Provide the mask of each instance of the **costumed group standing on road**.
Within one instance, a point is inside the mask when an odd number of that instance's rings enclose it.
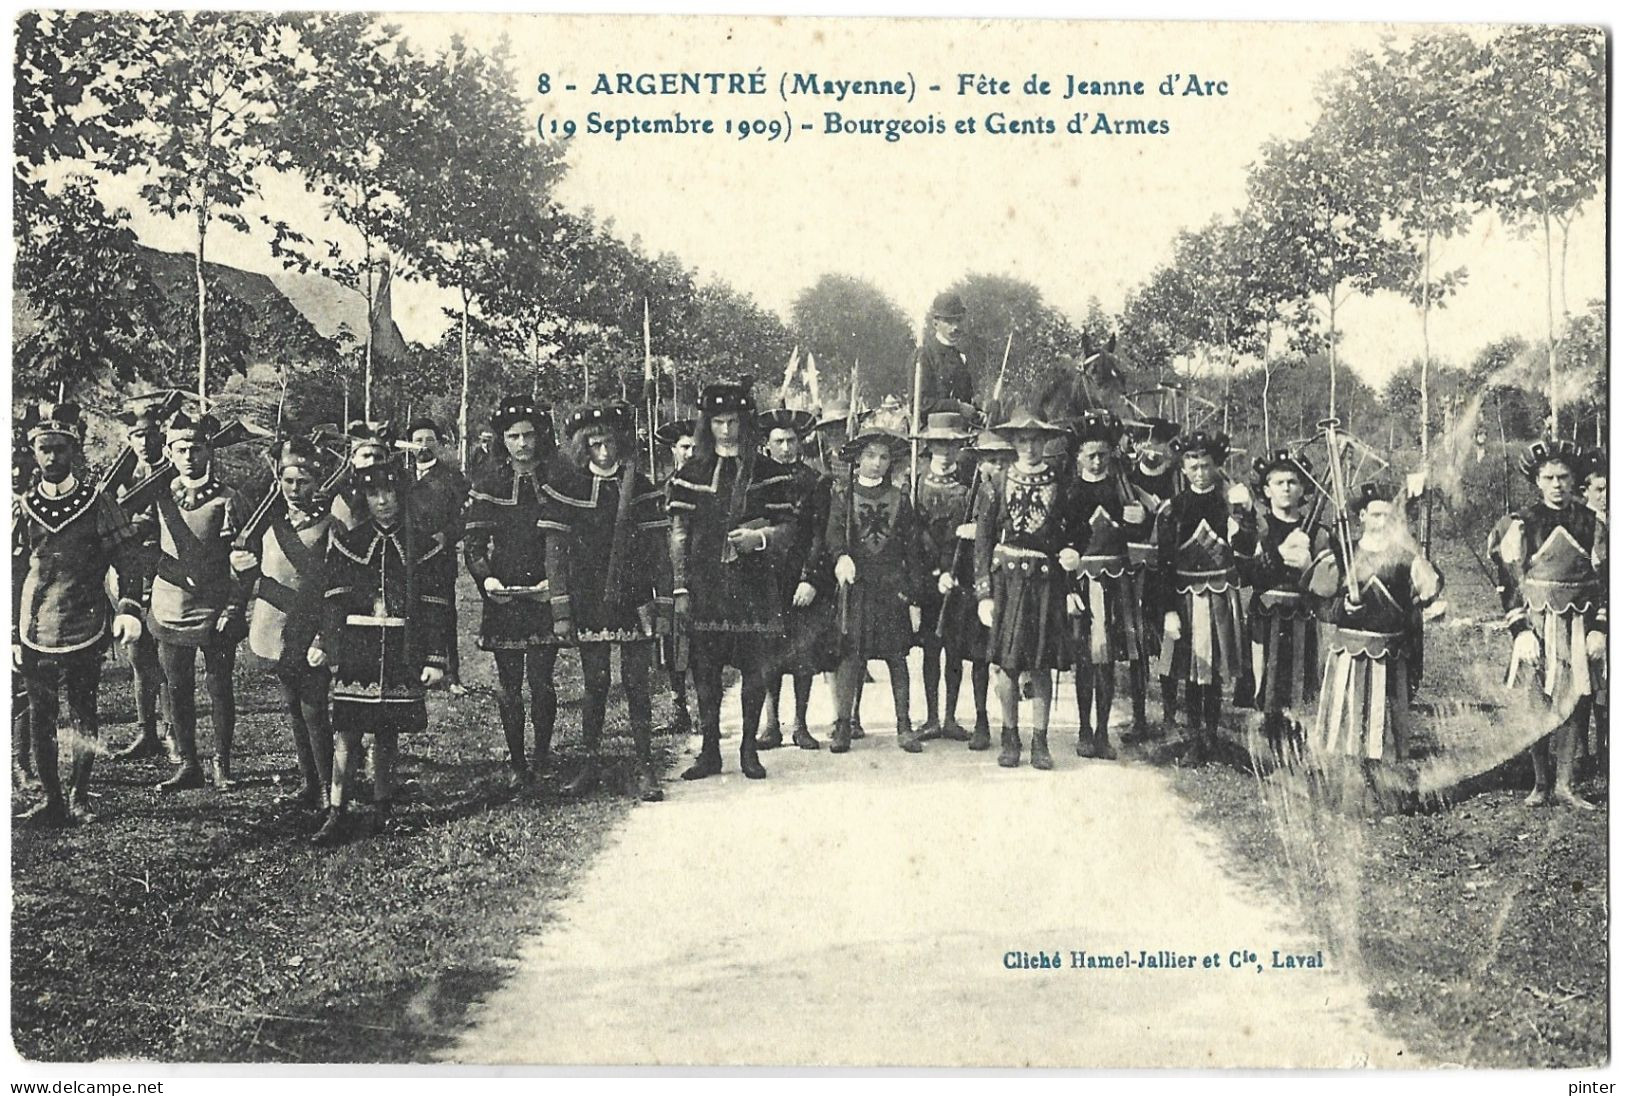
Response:
[[[1257,710],[1276,760],[1371,772],[1406,760],[1423,625],[1440,594],[1440,576],[1405,534],[1397,486],[1351,482],[1343,458],[1360,444],[1328,419],[1320,470],[1300,445],[1252,461],[1252,489],[1229,473],[1237,454],[1226,435],[1130,404],[1122,417],[1091,397],[1004,406],[975,407],[976,387],[994,371],[960,349],[964,305],[946,293],[936,300],[916,366],[913,406],[759,409],[748,383],[706,385],[694,413],[652,430],[671,470],[640,469],[637,413],[620,401],[577,409],[561,423],[525,395],[501,400],[469,461],[472,482],[439,455],[448,438],[434,421],[349,424],[336,462],[323,452],[332,431],[272,440],[272,486],[254,507],[221,478],[214,453],[254,437],[246,423],[222,423],[174,393],[134,402],[123,415],[129,448],[94,480],[83,466],[84,421],[73,403],[27,409],[13,450],[13,781],[41,796],[22,821],[56,826],[89,820],[91,764],[100,755],[97,697],[103,657],[114,643],[131,666],[138,735],[114,760],[170,755],[178,767],[158,790],[231,789],[236,648],[244,641],[276,676],[300,768],[293,801],[320,815],[313,841],[328,846],[349,838],[360,761],[371,753],[373,829],[389,822],[401,739],[425,730],[429,690],[460,692],[455,594],[458,547],[482,602],[477,644],[495,658],[497,710],[516,787],[554,767],[558,652],[575,648],[582,668],[580,754],[562,775],[562,794],[582,796],[607,776],[602,743],[614,647],[627,700],[636,795],[649,802],[664,796],[651,742],[653,689],[670,686],[676,731],[692,731],[691,681],[701,745],[683,780],[721,774],[725,671],[740,675],[739,773],[765,779],[762,752],[789,743],[807,751],[825,746],[806,717],[816,679],[830,680],[835,702],[827,750],[844,755],[865,737],[858,702],[872,664],[886,666],[898,748],[917,755],[938,742],[992,752],[998,766],[1054,767],[1048,720],[1064,673],[1074,682],[1080,758],[1114,760],[1110,721],[1117,692],[1129,692],[1128,740],[1171,736],[1196,763],[1214,756],[1226,702]],[[1539,499],[1502,522],[1491,540],[1513,649],[1509,681],[1521,674],[1555,729],[1534,745],[1535,802],[1583,803],[1571,788],[1578,741],[1605,722],[1606,460],[1564,442],[1536,442],[1523,463]],[[197,661],[201,652],[215,752],[206,775],[197,743]],[[78,729],[65,790],[57,758],[62,699]],[[927,712],[915,723],[907,656],[921,646]],[[967,729],[956,718],[968,668],[975,719]],[[1160,683],[1161,723],[1146,714],[1152,676]]]

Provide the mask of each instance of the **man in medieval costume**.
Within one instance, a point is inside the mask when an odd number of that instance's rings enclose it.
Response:
[[[926,723],[918,730],[921,742],[937,738],[965,742],[972,736],[957,723],[956,708],[964,676],[963,649],[948,650],[947,632],[975,622],[975,605],[964,591],[955,596],[956,574],[968,578],[967,587],[974,581],[974,488],[961,477],[961,453],[966,443],[975,437],[961,411],[932,412],[917,439],[925,447],[928,462],[919,479],[916,495],[922,539],[924,575],[921,589],[923,624],[919,634],[926,701]],[[943,707],[938,706],[938,680],[943,684]]]

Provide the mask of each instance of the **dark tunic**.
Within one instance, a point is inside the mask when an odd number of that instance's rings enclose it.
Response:
[[[1412,620],[1436,595],[1439,587],[1438,573],[1420,556],[1395,546],[1375,553],[1357,547],[1353,567],[1359,604],[1351,609],[1340,592],[1329,600],[1326,656],[1312,742],[1321,753],[1357,756],[1367,760],[1404,761],[1409,751],[1408,705],[1409,701],[1407,647],[1422,638],[1412,633]]]
[[[1077,488],[1080,509],[1089,527],[1088,550],[1084,555],[1080,584],[1087,612],[1077,656],[1093,665],[1102,666],[1117,662],[1138,661],[1144,652],[1145,619],[1136,584],[1131,573],[1128,543],[1130,527],[1124,520],[1126,501],[1118,479],[1107,477],[1097,481],[1079,480]]]
[[[781,587],[786,615],[786,632],[774,663],[779,670],[794,675],[807,675],[833,670],[836,664],[835,583],[825,540],[832,500],[832,480],[805,462],[791,466],[792,490],[797,505],[781,574]],[[807,582],[817,591],[812,605],[798,608],[791,603],[799,583]]]
[[[991,499],[979,512],[976,551],[976,589],[978,597],[995,600],[987,659],[1009,672],[1070,667],[1070,637],[1066,612],[1068,577],[1058,563],[1058,555],[1065,547],[1081,551],[1087,546],[1088,528],[1078,502],[1075,477],[1061,475],[1051,466],[1030,473],[1015,465],[1005,470],[990,484]]]
[[[546,508],[538,527],[545,533],[552,616],[572,619],[579,644],[652,641],[657,624],[656,601],[664,571],[660,560],[668,545],[669,520],[664,511],[664,494],[640,471],[633,474],[619,582],[608,582],[624,479],[621,473],[603,477],[588,470],[560,469],[545,486]]]
[[[1549,703],[1568,710],[1576,699],[1596,692],[1599,684],[1585,654],[1585,633],[1607,631],[1607,573],[1606,522],[1577,500],[1558,510],[1539,503],[1518,513],[1505,536],[1514,539],[1513,560],[1506,569],[1510,584],[1502,599],[1509,631],[1515,636],[1533,630],[1540,650],[1539,689]]]
[[[445,668],[447,619],[452,591],[445,577],[450,573],[435,561],[451,549],[417,532],[409,516],[403,524],[387,531],[371,520],[351,530],[334,530],[327,557],[322,627],[315,645],[328,653],[333,670],[333,723],[336,730],[360,728],[364,732],[421,730],[426,726],[425,689],[420,676],[425,667]]]
[[[81,479],[69,493],[57,499],[45,496],[38,482],[14,502],[12,520],[12,641],[38,653],[56,655],[101,648],[108,641],[112,612],[104,586],[110,566],[118,571],[119,612],[139,616],[143,574],[139,536],[112,499]]]
[[[689,594],[688,628],[692,634],[780,638],[785,633],[780,560],[772,550],[737,553],[727,549],[730,528],[748,526],[762,530],[781,551],[790,534],[796,507],[790,470],[766,457],[756,456],[737,523],[729,512],[742,461],[739,457],[696,457],[676,473],[670,482],[668,508],[673,520],[671,546],[674,593]]]
[[[945,624],[943,643],[947,647],[947,632],[964,628],[967,615],[974,621],[975,607],[970,584],[966,584],[945,599],[939,588],[940,575],[954,570],[954,556],[959,540],[955,532],[961,524],[974,520],[974,514],[967,509],[971,488],[954,474],[940,477],[927,470],[920,477],[917,493],[921,543],[920,556],[924,573],[921,580],[922,635],[933,642],[937,636],[937,626],[946,599],[950,615]],[[960,553],[960,571],[974,574],[973,551],[968,544]]]
[[[1243,524],[1233,545],[1228,531],[1230,515],[1224,491],[1218,485],[1206,492],[1183,491],[1175,495],[1157,514],[1154,538],[1158,554],[1158,575],[1148,590],[1148,602],[1159,618],[1169,610],[1179,613],[1182,637],[1171,646],[1164,642],[1159,659],[1159,675],[1203,685],[1214,685],[1237,680],[1244,673],[1241,596],[1234,554],[1254,551],[1256,531]]]
[[[465,526],[465,561],[484,602],[478,646],[487,651],[518,650],[555,643],[548,600],[545,539],[539,524],[545,516],[545,471],[539,467],[535,473],[517,474],[511,464],[505,462],[491,466],[473,488]],[[484,579],[494,577],[505,586],[538,588],[519,596],[493,598],[484,591]]]
[[[1329,529],[1317,523],[1311,526],[1307,517],[1287,522],[1267,510],[1262,516],[1256,548],[1252,555],[1238,556],[1238,572],[1243,583],[1253,589],[1248,611],[1248,631],[1251,643],[1262,647],[1262,672],[1257,674],[1255,698],[1261,711],[1274,712],[1306,707],[1319,693],[1321,663],[1319,637],[1320,599],[1309,589],[1312,577],[1336,566]],[[1310,563],[1303,568],[1288,565],[1280,556],[1280,547],[1287,537],[1300,530],[1309,536]]]
[[[911,505],[903,491],[886,481],[870,488],[854,481],[852,535],[848,541],[846,523],[846,485],[834,491],[826,533],[831,560],[850,555],[856,567],[856,578],[848,592],[847,629],[838,639],[839,651],[866,659],[905,658],[914,638],[908,608],[920,602],[919,534]]]

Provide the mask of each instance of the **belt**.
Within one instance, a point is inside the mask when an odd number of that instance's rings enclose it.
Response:
[[[374,627],[404,627],[408,624],[406,618],[397,616],[382,616],[366,614],[348,614],[344,620],[347,625]]]

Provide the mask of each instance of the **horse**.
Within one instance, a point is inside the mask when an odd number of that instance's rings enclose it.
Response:
[[[1082,341],[1082,352],[1079,356],[1064,359],[1052,367],[1036,388],[1035,412],[1049,422],[1064,422],[1091,410],[1120,410],[1112,405],[1120,404],[1127,388],[1127,375],[1122,363],[1115,353],[1117,341],[1115,333],[1102,345],[1097,345],[1086,332]]]

